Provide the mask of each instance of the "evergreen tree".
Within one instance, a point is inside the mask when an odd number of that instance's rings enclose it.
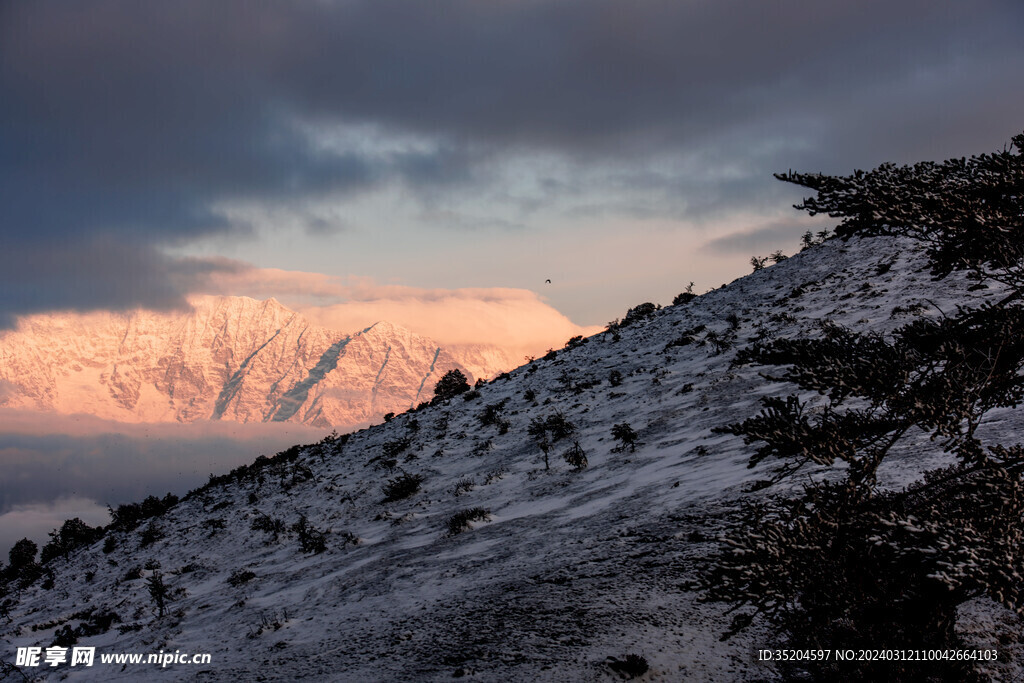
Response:
[[[164,582],[162,574],[158,571],[155,571],[146,581],[146,586],[154,605],[157,609],[157,615],[159,619],[165,617],[167,603],[172,599],[169,586]]]
[[[563,456],[567,463],[577,470],[581,470],[586,468],[588,464],[588,460],[584,451],[578,441],[574,441],[573,445]]]
[[[801,251],[808,249],[816,245],[813,233],[808,229],[801,237]]]
[[[66,558],[76,549],[91,544],[103,535],[102,529],[90,527],[78,517],[64,521],[60,529],[50,532],[50,541],[42,548],[40,561],[45,564],[54,558],[60,556]]]
[[[437,383],[434,389],[435,401],[442,401],[447,400],[467,391],[470,389],[466,376],[459,369],[452,369],[445,374]]]
[[[620,445],[613,448],[612,452],[623,452],[627,446],[631,452],[635,452],[635,448],[638,443],[639,436],[628,423],[620,423],[613,426],[611,433],[613,439],[621,442]]]
[[[545,469],[549,470],[549,452],[551,447],[551,443],[548,437],[546,420],[539,418],[533,418],[528,427],[528,433],[534,442],[541,450],[544,456]]]
[[[904,167],[889,165],[843,177],[791,173],[777,177],[817,191],[796,208],[841,218],[836,236],[902,235],[923,242],[935,277],[962,270],[975,280],[1003,283],[1004,298],[936,320],[920,319],[884,336],[824,324],[816,337],[758,343],[738,353],[737,362],[786,367],[777,378],[827,396],[827,405],[815,412],[797,395],[765,399],[761,414],[721,429],[758,446],[749,463],[776,462],[769,485],[812,465],[846,464],[840,474],[812,482],[795,498],[780,496],[747,506],[706,581],[709,598],[731,602],[736,613],[729,636],[761,615],[781,626],[795,644],[810,648],[944,648],[958,645],[954,628],[958,604],[984,595],[1022,614],[1024,606],[1024,447],[983,438],[977,427],[992,409],[1018,407],[1024,396],[1024,137],[1014,137],[1014,151]],[[954,466],[931,472],[903,491],[885,491],[876,484],[878,467],[909,435],[923,431],[956,459]],[[970,662],[813,663],[808,666],[819,676],[910,678],[971,676]]]
[[[37,544],[29,539],[23,538],[15,543],[9,551],[9,569],[16,573],[26,566],[32,565],[35,561],[38,548]]]
[[[528,433],[534,442],[542,451],[544,455],[545,469],[549,470],[549,453],[553,444],[576,433],[576,426],[565,418],[560,411],[543,418],[533,418],[528,427]]]

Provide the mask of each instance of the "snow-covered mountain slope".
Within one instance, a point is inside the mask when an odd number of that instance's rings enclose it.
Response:
[[[244,297],[205,297],[194,300],[194,310],[185,314],[151,312],[37,315],[23,319],[17,329],[0,336],[0,403],[12,407],[68,413],[88,413],[103,418],[135,422],[226,420],[245,422],[291,421],[346,430],[377,421],[387,412],[401,412],[431,397],[433,384],[450,369],[459,368],[471,376],[490,376],[510,366],[490,364],[484,350],[474,350],[464,362],[434,341],[384,321],[351,335],[318,327],[274,300],[259,301]]]
[[[756,413],[760,397],[787,390],[760,377],[758,368],[730,366],[735,350],[767,330],[784,336],[812,332],[822,320],[886,332],[915,315],[933,315],[998,294],[953,279],[933,283],[919,258],[893,239],[824,244],[685,304],[660,310],[650,318],[524,366],[470,394],[398,416],[386,424],[291,451],[219,479],[133,531],[117,531],[69,558],[52,561],[52,582],[39,581],[15,595],[0,633],[0,645],[12,658],[16,647],[52,645],[58,630],[97,622],[96,614],[115,613],[120,620],[78,640],[102,653],[211,653],[211,664],[23,668],[29,675],[76,680],[329,680],[362,681],[442,680],[462,676],[485,681],[618,680],[610,659],[642,654],[651,667],[644,680],[765,680],[778,676],[771,665],[756,661],[756,650],[776,643],[762,626],[720,643],[728,622],[723,605],[702,603],[692,586],[710,552],[723,514],[745,497],[744,486],[765,472],[745,467],[751,450],[740,439],[711,430]],[[924,436],[895,457],[883,479],[900,486],[945,459]],[[561,415],[576,433],[553,444],[547,470],[543,454],[528,435],[529,422]],[[960,626],[977,647],[992,647],[991,619],[1012,619],[988,604],[978,604]],[[146,585],[158,571],[176,597],[160,619]],[[1018,671],[1024,655],[1012,639],[1001,644],[995,673]],[[640,435],[636,450],[616,449],[611,427],[626,422]],[[304,552],[300,542],[315,543],[316,534],[294,530],[300,518],[325,535],[323,553]],[[1000,414],[987,428],[1021,434],[1020,415]],[[406,474],[411,495],[386,501],[384,488]],[[577,442],[590,464],[578,471],[561,458]]]

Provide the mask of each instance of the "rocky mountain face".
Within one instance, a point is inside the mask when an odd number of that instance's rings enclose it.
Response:
[[[465,364],[438,343],[385,321],[351,334],[318,327],[273,299],[260,301],[244,297],[206,297],[194,300],[194,310],[183,314],[151,312],[37,315],[22,320],[18,329],[0,336],[0,405],[66,413],[86,413],[109,419],[134,422],[225,420],[244,422],[295,422],[344,430],[377,420],[386,413],[403,411],[431,398],[434,384],[447,371],[457,367],[470,378],[499,371],[478,351]]]

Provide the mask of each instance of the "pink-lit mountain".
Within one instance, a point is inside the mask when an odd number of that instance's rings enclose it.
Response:
[[[120,421],[141,422],[219,420],[246,422],[294,422],[343,430],[373,422],[388,412],[401,412],[433,397],[434,383],[450,369],[459,368],[470,380],[506,369],[487,364],[502,355],[481,347],[447,350],[434,341],[387,322],[379,322],[354,334],[318,327],[273,299],[260,301],[244,297],[203,297],[194,300],[191,312],[71,313],[28,316],[17,329],[0,336],[0,405],[69,414],[84,413]]]

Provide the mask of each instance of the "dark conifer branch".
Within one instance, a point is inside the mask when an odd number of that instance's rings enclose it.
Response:
[[[760,414],[720,429],[758,445],[748,460],[752,468],[769,459],[779,461],[767,486],[782,481],[813,462],[820,475],[797,496],[778,495],[744,509],[706,581],[707,598],[728,602],[735,613],[727,638],[762,617],[778,624],[800,647],[857,648],[884,642],[887,647],[954,647],[956,609],[963,601],[984,595],[1024,614],[1024,446],[991,442],[978,431],[990,410],[1020,406],[1024,397],[1024,133],[1002,152],[908,166],[889,164],[843,176],[788,172],[775,177],[815,191],[795,208],[842,219],[835,230],[837,237],[905,236],[923,245],[935,278],[962,271],[980,286],[998,284],[1009,290],[1000,301],[910,323],[883,337],[825,324],[817,337],[759,342],[737,352],[736,363],[785,367],[780,377],[763,376],[827,395],[827,407],[814,412],[796,397],[764,399]],[[923,480],[898,493],[876,487],[877,471],[913,431],[923,430],[958,462],[951,467],[926,473]],[[954,672],[947,661],[940,668],[865,665],[840,671],[821,661],[810,665],[817,676],[910,677],[970,675],[970,662]],[[837,460],[849,465],[844,471],[829,473]]]

